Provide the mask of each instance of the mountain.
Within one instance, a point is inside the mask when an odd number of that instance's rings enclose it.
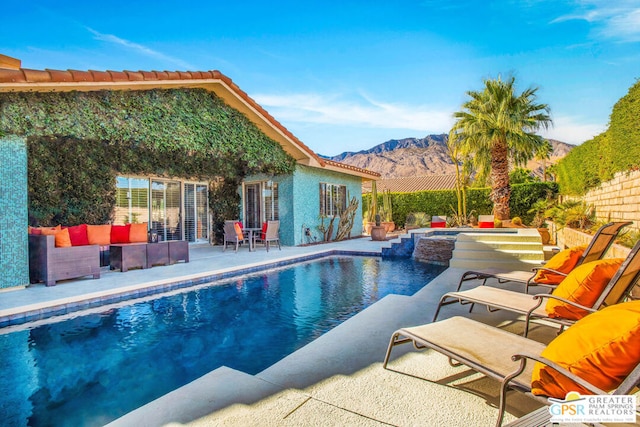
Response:
[[[389,140],[370,149],[357,152],[345,152],[339,155],[327,158],[335,161],[378,172],[385,178],[395,178],[417,176],[455,174],[455,169],[453,163],[448,157],[446,147],[447,134],[429,135],[424,138],[407,138],[396,140]],[[555,163],[569,152],[574,146],[560,141],[549,139],[553,147],[553,152],[547,166]],[[526,166],[538,176],[542,176],[542,163],[533,160]]]

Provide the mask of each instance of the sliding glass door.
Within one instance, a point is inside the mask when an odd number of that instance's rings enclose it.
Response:
[[[245,226],[249,228],[260,228],[263,222],[270,220],[279,220],[278,195],[278,184],[272,181],[262,181],[244,184],[244,197],[243,216]]]
[[[191,242],[208,242],[208,186],[203,184],[186,183],[184,186],[184,218],[185,239]]]
[[[157,232],[159,240],[163,241],[174,240],[182,240],[183,236],[181,224],[181,184],[177,181],[168,181],[152,180],[151,187],[151,229]]]
[[[155,230],[160,241],[179,240],[186,240],[190,242],[208,242],[209,233],[208,184],[201,182],[189,182],[149,178],[131,177],[120,176],[116,178],[116,205],[114,213],[114,224],[141,223],[148,222],[150,230]]]

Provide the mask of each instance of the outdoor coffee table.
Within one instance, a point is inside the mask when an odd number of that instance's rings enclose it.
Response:
[[[169,254],[169,242],[163,241],[165,242],[149,243],[146,244],[146,267],[150,268],[155,265],[169,265],[170,261]]]
[[[143,268],[147,268],[147,243],[130,243],[126,244],[110,244],[110,269],[120,269],[121,272],[125,272],[129,269],[138,267]]]

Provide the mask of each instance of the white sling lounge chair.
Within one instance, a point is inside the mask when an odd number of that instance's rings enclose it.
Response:
[[[573,324],[575,320],[560,318],[552,318],[548,316],[543,303],[550,299],[554,299],[584,310],[588,312],[593,312],[604,307],[621,302],[627,298],[640,279],[640,242],[639,240],[595,301],[592,306],[588,307],[551,294],[544,294],[532,295],[490,286],[480,286],[464,291],[446,293],[441,298],[433,318],[435,322],[442,306],[458,302],[462,304],[478,304],[486,306],[489,311],[504,310],[526,315],[524,336],[527,336],[531,319],[544,319],[559,324],[563,327]]]
[[[467,271],[462,275],[457,288],[458,292],[464,282],[474,280],[482,280],[483,286],[491,277],[501,283],[508,282],[523,283],[527,294],[530,286],[539,286],[554,287],[555,285],[544,284],[535,282],[536,273],[540,270],[550,271],[562,276],[566,276],[566,273],[556,271],[540,266],[532,269],[532,271],[505,270],[497,268],[490,268],[479,270],[473,270]],[[611,222],[600,227],[594,236],[578,261],[577,266],[590,261],[601,259],[615,240],[622,228],[633,223],[631,222]]]

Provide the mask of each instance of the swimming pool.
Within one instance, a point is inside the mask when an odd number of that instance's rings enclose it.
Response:
[[[102,425],[221,366],[225,366],[252,374],[260,372],[388,294],[412,295],[445,268],[404,259],[390,260],[373,257],[335,256],[217,282],[212,286],[204,286],[94,311],[88,314],[77,313],[61,321],[51,321],[0,335],[0,348],[4,365],[0,371],[0,412],[3,416],[2,425],[21,426],[93,426]]]

